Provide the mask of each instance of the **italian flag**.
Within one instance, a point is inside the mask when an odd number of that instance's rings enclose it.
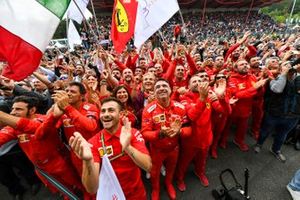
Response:
[[[13,79],[18,81],[22,80],[35,71],[39,65],[42,55],[54,34],[59,23],[68,7],[71,0],[0,0],[0,11],[1,15],[0,20],[0,60],[3,60],[7,62],[7,66],[3,69],[2,73],[5,77]]]

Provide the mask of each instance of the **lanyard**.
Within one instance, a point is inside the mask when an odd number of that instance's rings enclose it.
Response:
[[[104,141],[104,135],[102,131],[101,133],[101,139],[102,147],[104,151],[104,155],[107,154],[106,147]],[[112,161],[118,158],[124,156],[122,155],[126,155],[125,154],[123,150],[121,153],[109,159],[111,161]]]

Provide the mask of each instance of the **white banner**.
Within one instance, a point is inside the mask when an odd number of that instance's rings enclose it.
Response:
[[[163,26],[179,9],[179,6],[177,0],[139,0],[138,2],[138,6],[136,20],[134,38],[134,45],[139,49],[144,42]]]
[[[71,19],[75,20],[77,23],[81,24],[83,19],[82,12],[85,16],[85,11],[86,11],[89,0],[76,0],[71,0],[71,2],[68,9],[67,14],[68,18]],[[76,4],[78,5],[78,7],[77,8]],[[74,1],[75,1],[76,3],[75,5]]]
[[[102,165],[99,177],[99,185],[97,193],[97,200],[126,200],[126,199],[123,192],[119,182],[112,167],[107,155],[102,156]]]
[[[79,45],[83,42],[82,41],[78,32],[77,31],[77,30],[73,22],[71,21],[73,20],[69,20],[68,34],[67,35],[68,39],[68,43],[71,51],[75,50],[74,49],[74,45]]]

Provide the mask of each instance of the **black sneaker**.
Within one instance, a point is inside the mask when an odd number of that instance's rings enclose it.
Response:
[[[284,163],[285,161],[286,163],[286,157],[280,152],[282,151],[275,152],[271,149],[273,148],[270,148],[270,152],[279,160]]]
[[[253,148],[255,152],[256,153],[260,153],[262,146],[258,144],[256,144]]]

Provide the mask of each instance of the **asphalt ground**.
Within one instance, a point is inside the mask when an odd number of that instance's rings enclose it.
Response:
[[[218,159],[208,158],[207,169],[207,174],[210,184],[207,188],[203,187],[197,177],[193,173],[193,168],[191,165],[186,175],[185,182],[188,189],[184,192],[177,191],[177,199],[184,200],[213,200],[211,193],[212,190],[221,186],[218,176],[222,170],[229,168],[233,170],[239,182],[244,186],[244,169],[248,168],[250,172],[249,183],[249,194],[252,200],[290,200],[292,199],[287,191],[286,186],[295,173],[300,167],[300,152],[295,150],[292,145],[285,145],[281,148],[283,153],[287,158],[286,163],[282,163],[273,156],[269,151],[269,149],[272,143],[272,138],[269,138],[264,145],[262,151],[258,154],[255,153],[252,148],[247,152],[242,152],[229,140],[227,149],[219,149]],[[62,199],[61,197],[52,195],[45,187],[42,187],[40,191],[33,197],[28,190],[24,195],[24,200],[55,200]],[[0,185],[0,200],[8,200],[13,199],[8,193],[7,189],[4,186]],[[143,177],[148,195],[148,199],[150,199],[151,189],[150,180],[145,179],[145,175],[143,172]],[[169,199],[167,194],[163,186],[163,176],[161,176],[161,200]],[[249,135],[246,140],[250,147],[254,146],[255,142]],[[224,177],[229,186],[233,186],[231,178],[228,176]],[[30,187],[22,180],[23,185],[27,188]]]

